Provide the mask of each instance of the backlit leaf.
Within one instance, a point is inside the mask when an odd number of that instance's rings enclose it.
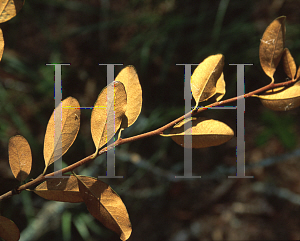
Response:
[[[291,54],[289,50],[286,47],[283,54],[283,64],[284,70],[287,75],[290,79],[294,79],[297,70],[296,65],[294,59]]]
[[[263,94],[258,96],[264,106],[273,110],[278,111],[285,111],[293,109],[299,106],[300,106],[300,83],[298,80],[293,86],[287,87],[283,87],[275,88],[272,92],[272,90],[267,91]]]
[[[126,68],[122,69],[122,70],[117,76],[115,80],[120,82],[124,84],[126,93],[127,95],[127,106],[126,111],[121,124],[121,128],[126,128],[130,126],[135,122],[139,115],[141,111],[142,105],[142,89],[135,68],[132,66],[127,66]]]
[[[42,197],[49,200],[57,201],[74,203],[83,202],[83,200],[79,191],[78,182],[77,178],[74,176],[69,176],[69,178],[50,178],[46,179],[46,181],[37,186],[34,190],[35,193],[41,197]]]
[[[0,4],[0,23],[6,22],[7,21],[16,16],[16,14],[20,11],[24,4],[25,0],[2,0]]]
[[[223,123],[219,121],[202,117],[198,117],[187,121],[192,121],[192,128],[184,131],[184,120],[175,125],[169,134],[164,136],[169,136],[179,145],[186,148],[203,148],[220,145],[228,141],[233,137],[234,133],[230,127]],[[189,142],[186,146],[184,143],[184,135],[191,132],[192,136],[192,146]]]
[[[126,108],[127,99],[124,84],[118,81],[115,81],[103,89],[99,95],[97,100],[94,106],[91,117],[91,132],[94,143],[96,147],[96,151],[108,142],[114,135],[120,127]],[[111,96],[108,96],[107,93],[111,93]],[[107,122],[107,120],[112,120],[111,122]],[[113,121],[115,117],[115,123]]]
[[[274,82],[273,76],[279,63],[284,49],[285,35],[285,21],[286,17],[282,16],[274,20],[266,29],[262,37],[259,50],[259,55],[260,61],[262,68],[267,75],[272,79],[272,82]]]
[[[224,63],[224,55],[220,54],[210,56],[197,66],[191,77],[191,88],[192,94],[196,102],[196,108],[200,102],[204,101],[216,94],[216,86],[217,82],[221,75],[223,69]]]
[[[126,240],[130,237],[132,230],[131,224],[127,210],[124,204],[121,199],[110,186],[103,182],[94,178],[78,176],[79,180],[78,181],[79,189],[82,195],[82,197],[90,213],[106,227],[111,230],[115,232],[119,235],[121,240]]]
[[[226,92],[225,80],[224,79],[224,75],[223,72],[217,82],[216,87],[216,95],[215,93],[214,98],[217,100],[215,101],[220,101],[222,99]]]
[[[26,139],[22,136],[21,135],[17,135],[12,137],[11,137],[9,141],[8,151],[9,155],[9,162],[13,175],[21,182],[25,180],[29,174],[31,170],[32,162],[32,156],[30,146]]]
[[[59,154],[60,150],[63,156],[71,146],[75,140],[77,136],[80,126],[80,106],[77,100],[73,97],[65,98],[52,114],[48,123],[45,136],[44,143],[44,152],[45,166],[47,167],[62,156]],[[55,123],[54,114],[56,110],[59,114],[58,108],[62,108],[61,127],[61,131],[55,135]],[[61,150],[59,148],[61,142]]]
[[[18,228],[15,223],[11,220],[5,217],[1,216],[0,217],[0,238],[4,239],[6,241],[18,241],[20,238],[20,232]]]
[[[1,60],[3,55],[4,47],[4,39],[2,29],[0,29],[0,62]]]

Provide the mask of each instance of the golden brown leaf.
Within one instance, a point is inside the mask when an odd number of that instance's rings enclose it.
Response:
[[[224,75],[223,72],[217,82],[216,87],[216,95],[215,93],[214,98],[217,100],[215,101],[220,101],[222,99],[226,92],[225,80],[224,79]]]
[[[224,63],[224,55],[220,54],[210,56],[197,66],[191,77],[191,88],[192,94],[196,102],[196,108],[199,103],[206,100],[215,95],[216,91],[216,86],[217,82],[221,75],[223,69]]]
[[[4,239],[6,241],[18,241],[20,238],[20,232],[18,228],[15,223],[11,220],[5,217],[1,216],[0,217],[0,238]]]
[[[126,128],[130,126],[135,122],[139,115],[141,111],[142,105],[142,89],[135,68],[132,66],[127,66],[126,68],[122,69],[122,70],[117,76],[115,80],[120,82],[124,84],[126,93],[127,95],[127,108],[121,124],[121,128]]]
[[[286,47],[283,54],[283,64],[284,70],[287,75],[290,79],[294,79],[297,70],[296,65],[294,59],[291,54],[289,50]]]
[[[21,135],[17,135],[10,138],[9,143],[8,149],[9,155],[9,162],[13,175],[21,182],[25,180],[29,174],[31,170],[32,162],[32,156],[30,146],[26,139],[22,136]]]
[[[4,41],[2,29],[0,29],[0,62],[1,60],[3,55],[4,47]]]
[[[24,4],[25,0],[3,0],[1,1],[0,10],[0,23],[6,22],[7,21],[16,16],[19,11],[20,11]]]
[[[124,84],[118,81],[115,81],[103,89],[99,95],[97,100],[95,103],[94,108],[92,112],[91,119],[91,132],[94,143],[96,147],[96,152],[111,139],[120,127],[126,108],[127,99]],[[110,91],[107,91],[108,87],[110,88],[114,87],[114,98],[107,98],[107,92],[110,93]],[[114,125],[107,125],[107,119],[112,119],[115,118],[115,122]],[[109,130],[106,129],[109,128]]]
[[[284,49],[285,35],[285,21],[286,17],[282,16],[274,20],[266,29],[261,40],[259,51],[259,55],[260,61],[262,68],[266,74],[272,79],[272,82],[274,82],[273,76],[279,63]]]
[[[44,154],[45,164],[46,168],[51,164],[60,158],[61,156],[56,154],[56,150],[60,141],[62,149],[61,151],[62,155],[64,155],[76,139],[80,126],[80,106],[77,100],[73,97],[65,98],[57,108],[62,108],[62,115],[61,122],[62,120],[61,132],[57,134],[59,135],[55,135],[55,126],[54,111],[52,114],[48,123],[45,136],[44,143]],[[60,137],[54,140],[54,136],[55,136]]]
[[[266,91],[264,94],[258,96],[264,106],[273,110],[278,111],[285,111],[293,109],[299,106],[300,106],[300,83],[298,80],[293,86],[287,87],[282,87],[276,88],[273,90]]]
[[[119,235],[121,240],[125,241],[130,237],[132,230],[131,224],[127,210],[124,204],[121,199],[110,186],[103,182],[94,178],[88,177],[76,176],[81,180],[78,180],[79,189],[82,195],[82,197],[90,213],[105,226],[109,229],[115,232]]]
[[[175,125],[173,129],[171,130],[170,134],[163,136],[169,136],[179,145],[186,148],[203,148],[220,145],[228,141],[233,137],[234,133],[230,127],[223,123],[219,121],[202,117],[198,117],[187,121],[192,121],[192,129],[187,129],[189,130],[184,131],[184,120]],[[184,137],[186,133],[192,133],[192,147],[189,143],[186,147],[184,144]]]
[[[74,203],[83,202],[83,200],[79,191],[78,182],[77,178],[74,176],[69,176],[69,178],[50,178],[36,187],[33,191],[39,196],[49,200],[57,201]]]
[[[297,71],[297,73],[295,79],[296,81],[300,79],[300,65]]]

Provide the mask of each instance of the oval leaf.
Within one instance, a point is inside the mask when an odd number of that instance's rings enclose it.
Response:
[[[16,135],[18,136],[11,137],[9,141],[8,151],[9,155],[9,162],[13,175],[21,182],[25,180],[29,174],[31,170],[32,162],[32,156],[30,146],[26,139],[22,136],[20,135]]]
[[[44,143],[44,156],[46,168],[51,164],[57,160],[63,155],[64,155],[76,139],[80,126],[80,106],[77,100],[73,97],[69,97],[64,100],[61,103],[52,114],[48,123],[45,136]],[[56,110],[59,114],[59,108],[62,108],[61,127],[61,131],[55,136],[55,123],[54,114]],[[61,146],[61,149],[58,148]]]
[[[79,189],[81,193],[83,199],[90,213],[106,227],[111,230],[115,232],[119,235],[121,240],[126,240],[131,236],[132,229],[128,213],[126,208],[124,204],[121,199],[110,186],[103,182],[94,178],[88,177],[76,176],[81,180],[78,180]]]
[[[50,178],[36,187],[34,190],[35,193],[41,197],[42,197],[48,200],[49,200],[74,203],[83,202],[83,200],[79,191],[78,182],[77,178],[74,176],[69,176],[69,178]]]
[[[115,80],[120,82],[124,84],[126,93],[127,95],[127,106],[126,111],[121,124],[121,128],[126,128],[130,126],[135,122],[139,115],[141,111],[142,105],[142,89],[135,68],[132,66],[127,66],[126,68],[122,69],[122,70],[117,76]]]
[[[124,84],[118,81],[115,81],[103,89],[99,95],[97,100],[94,106],[91,117],[91,132],[93,140],[97,150],[107,143],[114,135],[120,127],[126,108],[127,99]],[[107,93],[112,97],[107,98]],[[110,122],[106,121],[110,119]]]
[[[18,241],[20,238],[20,232],[18,228],[15,223],[11,220],[5,217],[1,216],[0,217],[0,238],[4,239],[6,241]]]
[[[223,72],[217,82],[216,87],[216,95],[215,93],[214,97],[216,101],[220,101],[222,99],[226,92],[226,87],[224,77],[224,75]]]
[[[4,39],[2,29],[0,29],[0,62],[1,60],[3,55],[4,47]]]
[[[16,14],[20,11],[23,6],[25,1],[23,0],[3,0],[1,1],[0,10],[0,23],[6,22],[7,21],[16,16]]]
[[[197,66],[191,77],[191,88],[192,94],[196,102],[196,108],[199,103],[206,100],[215,95],[216,91],[216,86],[217,82],[221,75],[223,69],[224,63],[224,55],[220,54],[210,56]]]
[[[203,148],[220,145],[228,141],[233,137],[234,133],[230,127],[223,123],[219,121],[202,117],[196,118],[188,121],[192,121],[192,128],[184,131],[184,121],[180,122],[171,130],[170,134],[165,136],[169,136],[179,145],[186,148]],[[184,136],[188,134],[188,133],[192,133],[192,144],[184,145]]]
[[[264,106],[273,110],[278,111],[285,111],[293,109],[300,106],[300,83],[298,80],[293,86],[276,88],[272,91],[272,90],[267,91],[263,94],[258,96]]]
[[[274,82],[273,76],[279,63],[284,49],[285,35],[285,21],[286,17],[282,16],[274,20],[266,29],[261,40],[259,51],[259,55],[260,61],[262,68],[268,77],[269,76],[272,80]]]
[[[286,47],[283,54],[283,64],[284,70],[287,75],[290,79],[294,79],[294,78],[296,74],[297,68],[296,70],[296,65],[294,59],[291,54],[289,50]]]

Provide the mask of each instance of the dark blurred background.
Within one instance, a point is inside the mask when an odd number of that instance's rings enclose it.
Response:
[[[122,133],[123,138],[153,130],[184,114],[184,67],[175,64],[200,63],[210,55],[221,53],[225,56],[224,72],[227,92],[223,100],[236,96],[236,67],[228,64],[254,64],[245,68],[245,91],[249,92],[270,83],[270,79],[265,75],[260,66],[258,52],[261,37],[266,27],[277,17],[286,15],[286,44],[299,66],[300,62],[300,20],[298,0],[231,0],[210,1],[146,0],[142,1],[132,0],[111,1],[107,0],[72,1],[54,0],[50,1],[28,0],[15,18],[1,25],[5,42],[4,54],[0,66],[0,188],[1,194],[19,185],[13,178],[8,162],[8,141],[13,135],[22,134],[31,145],[33,160],[33,169],[28,179],[37,177],[44,170],[43,143],[47,123],[54,109],[54,67],[44,65],[48,63],[71,63],[62,67],[62,98],[70,96],[77,98],[81,106],[92,106],[106,83],[106,67],[98,64],[124,64],[115,68],[115,77],[125,65],[135,65],[143,91],[143,109],[136,123]],[[120,195],[126,206],[133,226],[131,241],[255,240],[300,240],[300,169],[299,108],[286,112],[276,112],[266,109],[257,98],[248,98],[246,102],[245,120],[246,174],[255,177],[251,179],[228,179],[227,176],[235,175],[236,163],[236,137],[221,146],[193,150],[193,175],[201,175],[203,179],[174,179],[175,175],[183,175],[183,149],[170,139],[157,136],[116,147],[116,175],[123,175],[124,179],[103,179]],[[116,234],[107,229],[89,214],[84,204],[70,204],[47,201],[32,193],[24,192],[0,203],[0,214],[13,220],[21,231],[21,240],[93,241],[98,240],[116,241],[120,239]],[[90,132],[90,120],[91,110],[81,110],[81,128],[74,144],[63,157],[64,164],[69,165],[95,152]],[[106,175],[106,156],[102,156],[76,170],[78,174],[95,176]],[[200,115],[222,121],[236,131],[236,110],[207,110]],[[276,83],[287,80],[280,66],[275,75]]]

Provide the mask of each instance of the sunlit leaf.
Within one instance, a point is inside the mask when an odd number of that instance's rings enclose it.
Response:
[[[118,81],[115,81],[103,89],[99,95],[97,100],[94,106],[91,117],[91,132],[94,143],[96,147],[96,151],[108,142],[114,135],[120,127],[126,108],[127,99],[124,84]],[[114,120],[115,117],[115,121],[113,124],[113,121],[108,124],[107,119]],[[108,96],[107,93],[111,93],[111,96]]]
[[[79,189],[82,195],[82,197],[90,213],[106,227],[111,230],[115,232],[119,235],[121,240],[126,240],[131,236],[132,229],[128,213],[126,208],[120,197],[118,196],[110,186],[103,182],[99,180],[89,177],[84,177],[78,176],[79,180],[78,181]]]
[[[264,94],[258,96],[264,106],[273,110],[278,111],[285,111],[293,109],[299,106],[300,106],[300,83],[298,80],[293,86],[287,87],[282,87],[276,88],[273,90],[266,91]]]
[[[45,163],[46,167],[47,167],[54,162],[62,156],[57,152],[61,152],[63,156],[71,146],[75,140],[77,136],[80,126],[80,106],[77,100],[72,97],[68,97],[62,101],[60,105],[56,109],[58,114],[58,108],[62,108],[61,123],[61,131],[55,135],[55,122],[54,111],[52,114],[48,123],[45,136],[44,143],[44,155]],[[62,149],[60,151],[59,147],[60,141]]]
[[[217,100],[215,101],[220,101],[222,99],[226,92],[226,87],[224,77],[224,75],[223,72],[217,82],[216,87],[216,95],[215,93],[214,98]]]
[[[0,62],[1,60],[3,55],[4,47],[4,39],[2,29],[0,29]]]
[[[141,111],[142,105],[142,89],[135,68],[132,66],[127,66],[126,68],[122,69],[122,70],[117,76],[115,80],[120,82],[124,84],[126,93],[127,95],[127,106],[126,111],[121,124],[121,128],[126,128],[130,126],[135,122],[139,115]]]
[[[12,137],[11,137],[9,141],[8,151],[9,155],[9,162],[13,175],[21,182],[25,180],[29,174],[31,170],[32,162],[32,156],[30,146],[26,139],[22,136],[21,135],[17,135]]]
[[[223,123],[219,121],[202,117],[198,117],[187,121],[192,121],[192,128],[184,131],[184,121],[179,122],[178,124],[174,126],[169,135],[163,135],[165,136],[169,136],[179,145],[186,148],[203,148],[220,145],[230,140],[234,136],[234,132],[230,127]],[[189,133],[193,134],[192,135],[192,146],[189,142],[186,146],[184,143],[184,136]]]
[[[224,55],[220,54],[210,56],[197,66],[191,77],[191,88],[192,94],[196,102],[196,108],[200,102],[204,101],[216,94],[216,86],[217,82],[221,75],[223,69],[224,63]]]
[[[46,181],[37,186],[34,190],[35,193],[41,197],[42,197],[49,200],[57,201],[74,203],[83,202],[83,200],[79,191],[78,182],[77,178],[74,176],[69,176],[69,178],[50,178],[46,179]]]
[[[300,78],[300,65],[297,71],[297,73],[295,79],[295,80],[299,80]]]
[[[15,223],[11,220],[5,217],[1,216],[0,217],[0,238],[4,239],[6,241],[18,241],[20,238],[20,232],[18,228]]]
[[[285,35],[285,21],[286,17],[282,16],[274,20],[266,29],[262,37],[259,50],[259,55],[260,61],[262,68],[267,75],[272,79],[272,82],[274,82],[273,76],[279,63],[284,49]]]
[[[294,59],[291,54],[289,50],[286,47],[283,54],[283,64],[284,70],[287,75],[290,79],[294,79],[297,70],[296,65]]]
[[[2,0],[0,4],[0,23],[6,22],[7,21],[16,16],[16,14],[20,11],[24,4],[25,0]]]

